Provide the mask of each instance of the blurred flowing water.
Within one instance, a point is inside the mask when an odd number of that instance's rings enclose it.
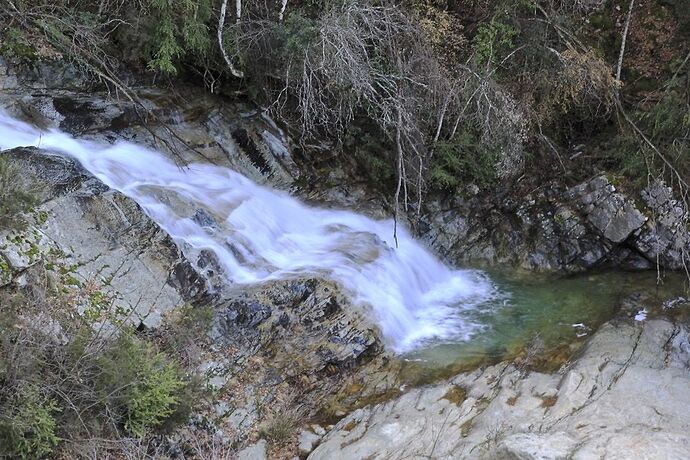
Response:
[[[655,273],[614,273],[555,279],[530,274],[520,277],[471,269],[456,270],[443,264],[399,225],[397,232],[398,246],[393,242],[394,224],[392,220],[376,221],[353,212],[312,207],[283,192],[260,186],[233,170],[209,164],[191,164],[181,168],[159,152],[127,142],[109,144],[77,139],[56,130],[42,131],[0,112],[0,149],[33,146],[72,157],[101,181],[136,201],[178,244],[197,250],[213,250],[229,283],[247,284],[306,275],[320,276],[339,282],[357,306],[361,306],[377,324],[388,347],[412,362],[421,362],[440,367],[484,357],[504,357],[516,354],[537,337],[549,348],[590,335],[600,324],[611,318],[622,297],[636,291],[658,292],[661,297],[683,294],[681,277],[671,278],[661,293],[656,283]]]
[[[379,327],[388,346],[396,352],[410,351],[430,340],[449,342],[466,341],[485,326],[472,318],[476,312],[495,306],[497,299],[504,296],[484,272],[476,270],[456,270],[445,266],[399,225],[397,232],[398,247],[393,243],[394,225],[393,220],[377,221],[352,212],[307,206],[288,194],[258,185],[233,170],[209,164],[195,164],[179,167],[161,153],[127,142],[108,144],[76,139],[56,130],[42,132],[4,114],[0,114],[0,149],[32,146],[60,153],[78,160],[82,166],[106,184],[136,201],[144,211],[181,245],[214,251],[229,282],[246,284],[304,275],[320,275],[338,282],[351,297],[354,303],[365,308]]]

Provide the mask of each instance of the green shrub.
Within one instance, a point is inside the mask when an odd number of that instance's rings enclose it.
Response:
[[[453,190],[463,184],[473,183],[479,187],[484,187],[493,183],[497,177],[496,164],[498,160],[497,152],[487,150],[481,146],[476,136],[469,129],[458,133],[450,142],[440,142],[436,145],[434,157],[431,167],[430,184],[433,188],[444,190]]]
[[[160,351],[148,337],[136,337],[130,329],[121,328],[113,338],[111,329],[105,334],[89,325],[63,316],[55,307],[61,300],[60,295],[27,296],[0,288],[0,458],[33,458],[47,455],[54,448],[67,458],[72,458],[73,450],[95,438],[117,441],[123,436],[147,437],[169,431],[188,421],[189,415],[199,400],[203,386],[200,378],[194,375],[186,377],[176,359]],[[35,318],[47,317],[58,321],[62,318],[62,330],[69,340],[66,344],[55,342],[55,333],[36,326]],[[200,319],[190,318],[184,324],[193,325],[203,322],[204,314]],[[66,441],[58,446],[60,438]]]
[[[29,42],[21,31],[11,26],[0,33],[0,54],[13,63],[23,65],[29,65],[34,63],[37,59],[37,55],[35,47]]]
[[[318,22],[303,15],[300,10],[296,10],[286,18],[284,25],[284,37],[279,37],[284,39],[284,45],[282,49],[285,59],[295,55],[304,53],[304,50],[319,37],[320,32]]]
[[[636,114],[639,121],[649,135],[655,140],[660,143],[678,138],[683,138],[690,133],[690,113],[688,106],[681,93],[676,90],[665,93],[663,98],[656,104],[646,111],[640,111]]]
[[[41,458],[51,453],[59,441],[56,431],[56,420],[52,415],[60,410],[55,401],[46,399],[39,391],[36,386],[31,385],[23,388],[20,392],[12,396],[9,402],[5,404],[6,413],[0,414],[0,457],[29,459]]]
[[[500,21],[495,18],[488,22],[481,24],[472,42],[475,57],[479,64],[484,65],[491,63],[498,63],[514,46],[514,39],[518,35],[518,31],[514,26]]]
[[[178,370],[172,363],[163,363],[162,355],[158,355],[144,364],[140,383],[133,387],[131,398],[127,405],[128,409],[128,418],[125,424],[125,428],[134,435],[142,437],[153,427],[160,425],[165,419],[174,413],[174,409],[178,402],[178,391],[186,385],[179,377]]]
[[[180,1],[166,0],[148,0],[146,12],[150,15],[145,18],[149,29],[146,35],[151,38],[148,44],[148,69],[169,74],[176,74],[182,57],[189,53],[194,60],[203,61],[212,46],[211,34],[207,24],[211,17],[211,3],[207,0],[184,0]]]
[[[115,342],[98,360],[98,366],[102,372],[97,382],[98,388],[116,414],[120,415],[124,428],[131,434],[141,437],[164,422],[166,418],[175,412],[175,408],[179,401],[179,392],[186,386],[178,366],[165,355],[155,350],[153,346],[126,333],[122,333]]]

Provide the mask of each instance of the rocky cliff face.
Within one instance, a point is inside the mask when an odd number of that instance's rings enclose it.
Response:
[[[556,271],[574,273],[596,268],[619,268],[641,270],[657,267],[680,270],[688,263],[690,251],[690,235],[687,209],[682,201],[675,198],[670,188],[660,181],[655,181],[644,189],[640,201],[617,189],[604,174],[570,188],[557,183],[549,183],[523,197],[516,197],[507,192],[491,195],[478,195],[468,198],[456,197],[453,203],[444,206],[432,202],[425,222],[421,225],[423,236],[436,251],[454,262],[469,262],[495,264],[513,264],[529,270]]]
[[[6,282],[17,281],[24,271],[49,259],[48,275],[71,286],[93,285],[109,308],[119,310],[133,322],[148,327],[158,327],[166,311],[200,296],[204,289],[204,283],[171,239],[130,200],[119,193],[109,189],[70,160],[33,149],[21,149],[5,153],[21,170],[27,182],[40,185],[42,192],[42,204],[35,210],[30,227],[23,231],[6,232],[1,235],[3,242],[0,254],[7,264]],[[95,305],[83,305],[85,310]]]
[[[221,285],[212,271],[212,255],[188,252],[181,248],[130,199],[104,185],[71,160],[34,149],[19,149],[2,153],[19,166],[25,183],[41,183],[41,203],[28,218],[27,228],[0,233],[0,287],[10,285],[19,286],[47,282],[64,290],[77,308],[65,314],[86,316],[100,329],[122,321],[150,331],[165,325],[166,317],[185,305],[211,307],[214,314],[213,327],[209,337],[212,346],[204,350],[200,372],[221,395],[209,412],[190,426],[187,436],[195,436],[195,430],[212,428],[232,434],[235,441],[252,436],[267,419],[281,410],[293,410],[298,404],[299,417],[313,417],[322,407],[325,399],[343,387],[349,375],[365,372],[369,363],[384,352],[375,327],[332,283],[317,278],[270,282],[256,286]],[[60,341],[69,340],[57,329],[54,333]]]
[[[470,187],[449,199],[429,201],[417,231],[440,256],[453,263],[508,264],[539,271],[582,272],[593,268],[616,267],[639,270],[660,267],[675,270],[683,269],[688,260],[690,237],[687,206],[661,181],[653,182],[637,197],[619,189],[603,174],[569,188],[558,182],[546,183],[530,191],[502,188],[480,193]],[[189,87],[176,93],[138,86],[139,99],[135,102],[122,98],[113,98],[111,93],[95,90],[84,93],[85,81],[73,68],[63,65],[40,64],[35,70],[18,75],[0,60],[0,83],[4,88],[0,104],[13,115],[45,128],[54,127],[79,136],[112,141],[123,139],[150,146],[167,153],[183,164],[195,161],[210,162],[233,168],[256,182],[290,190],[308,200],[329,205],[354,208],[378,218],[391,217],[384,200],[372,196],[363,186],[348,178],[344,172],[330,171],[329,181],[318,180],[307,190],[300,187],[300,179],[310,174],[308,162],[297,162],[291,140],[267,115],[249,104],[229,103]]]
[[[211,253],[177,245],[134,201],[104,185],[73,161],[40,149],[18,149],[1,153],[22,172],[21,182],[39,185],[40,203],[29,217],[27,228],[0,233],[0,286],[24,286],[46,278],[51,285],[61,287],[77,306],[69,315],[87,315],[99,327],[110,327],[113,321],[129,323],[142,330],[154,331],[166,325],[166,318],[185,305],[211,307],[215,318],[207,341],[214,345],[204,348],[199,371],[220,396],[171,442],[171,446],[194,438],[199,429],[232,443],[243,443],[280,412],[290,412],[294,419],[315,416],[330,395],[339,391],[352,375],[366,373],[367,364],[385,355],[376,327],[351,305],[337,285],[317,278],[277,281],[249,287],[227,284]],[[208,161],[234,168],[258,182],[289,189],[299,174],[287,148],[287,138],[270,119],[241,105],[231,105],[201,97],[183,107],[156,90],[142,91],[154,120],[143,120],[135,103],[111,100],[106,93],[75,93],[73,76],[50,69],[19,79],[5,68],[2,81],[7,90],[0,95],[0,103],[14,115],[46,128],[57,127],[73,134],[105,142],[123,139],[145,144],[169,153],[182,165],[194,161]],[[200,209],[195,219],[211,219]]]

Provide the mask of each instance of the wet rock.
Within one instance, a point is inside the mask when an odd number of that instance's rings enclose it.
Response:
[[[55,107],[52,97],[28,95],[19,100],[18,104],[23,113],[31,123],[42,129],[55,128],[59,128],[61,122],[65,119]]]
[[[24,69],[18,77],[11,67],[0,61],[0,83],[6,90],[0,94],[0,106],[10,114],[42,128],[58,127],[68,133],[102,142],[126,140],[154,148],[168,154],[180,164],[203,161],[228,166],[259,183],[269,183],[276,188],[291,189],[300,172],[290,153],[290,139],[267,114],[245,104],[222,101],[197,88],[178,88],[180,96],[167,91],[142,85],[137,88],[137,103],[124,99],[114,99],[111,93],[97,84],[89,85],[76,68],[62,62],[40,62],[33,70]]]
[[[68,158],[56,155],[46,151],[33,148],[19,148],[9,151],[2,152],[3,156],[7,157],[17,164],[22,172],[22,179],[27,187],[42,201],[47,201],[63,194],[74,192],[83,186],[86,188],[105,191],[109,188],[93,177],[92,177],[76,162]]]
[[[271,282],[256,286],[243,288],[241,292],[231,291],[223,294],[227,299],[221,301],[222,311],[217,333],[218,340],[239,345],[246,349],[267,348],[277,349],[274,365],[281,367],[287,375],[296,375],[307,370],[322,370],[330,365],[346,366],[383,350],[375,328],[362,312],[358,312],[335,284],[315,278]]]
[[[20,80],[20,87],[27,87],[33,90],[56,90],[60,89],[75,90],[82,90],[91,86],[88,78],[84,75],[83,71],[74,64],[63,60],[38,60],[32,68],[23,69]]]
[[[209,213],[203,209],[198,209],[192,218],[192,220],[198,224],[203,227],[211,227],[209,228],[217,227],[217,223],[213,217]]]

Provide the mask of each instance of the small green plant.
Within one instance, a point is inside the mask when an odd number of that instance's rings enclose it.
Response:
[[[10,27],[0,33],[0,54],[13,63],[27,65],[33,64],[37,59],[37,55],[36,50],[33,45],[29,42],[21,31],[16,28]]]
[[[150,57],[148,64],[149,70],[175,75],[178,71],[178,65],[181,58],[189,53],[201,60],[205,58],[212,45],[211,37],[207,23],[211,15],[211,3],[206,0],[184,0],[180,1],[166,0],[148,0],[147,3],[151,13],[149,26],[151,38],[149,43]]]
[[[303,53],[308,46],[318,38],[320,32],[318,22],[303,15],[300,10],[297,10],[287,17],[283,31],[285,40],[283,50],[286,58],[299,53]]]
[[[49,400],[42,396],[36,386],[31,385],[23,388],[18,394],[11,396],[10,402],[5,404],[5,408],[9,408],[8,412],[0,415],[0,457],[31,459],[41,458],[51,453],[59,441],[56,431],[56,421],[53,415],[60,410],[55,401]]]
[[[481,24],[473,41],[473,48],[478,64],[485,65],[491,63],[496,63],[506,55],[514,46],[514,39],[518,35],[518,31],[514,26],[500,21],[494,17],[490,22]]]
[[[152,345],[136,338],[128,333],[122,333],[116,340],[115,344],[98,360],[102,373],[97,384],[101,392],[115,411],[121,415],[125,429],[135,436],[142,437],[150,431],[163,423],[165,419],[175,412],[175,407],[179,402],[179,392],[186,386],[178,366],[163,354],[155,350]]]
[[[487,150],[481,146],[475,135],[470,130],[464,130],[456,135],[452,141],[440,142],[436,146],[434,162],[431,167],[430,183],[434,188],[444,190],[453,190],[463,184],[473,183],[480,187],[488,186],[496,180],[496,165],[498,158],[496,152]]]
[[[178,370],[171,362],[164,362],[162,355],[156,355],[149,361],[143,369],[140,383],[134,387],[128,406],[128,419],[125,423],[125,428],[134,435],[141,437],[145,435],[150,429],[159,425],[168,417],[174,413],[174,408],[178,401],[177,391],[185,386],[184,382],[180,379]]]

